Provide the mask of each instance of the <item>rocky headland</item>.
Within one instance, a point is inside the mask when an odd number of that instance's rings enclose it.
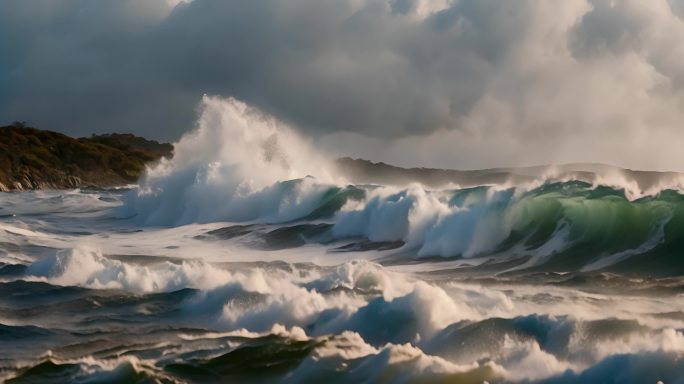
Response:
[[[0,192],[42,189],[64,189],[88,187],[104,188],[135,183],[145,170],[146,165],[159,161],[163,157],[172,157],[173,145],[166,143],[161,143],[130,134],[115,134],[95,135],[85,138],[74,138],[60,133],[32,128],[20,123],[0,127]]]

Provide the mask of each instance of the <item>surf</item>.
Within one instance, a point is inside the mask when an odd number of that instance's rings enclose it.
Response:
[[[603,166],[569,166],[471,171],[405,170],[369,163],[330,159],[316,150],[316,143],[296,133],[296,129],[234,99],[204,97],[196,129],[177,142],[174,156],[150,167],[137,185],[119,189],[24,192],[4,195],[0,221],[0,343],[0,377],[9,382],[218,382],[419,381],[492,382],[598,382],[621,378],[645,382],[674,381],[684,373],[680,357],[684,353],[681,252],[684,248],[684,198],[677,173],[642,173]]]

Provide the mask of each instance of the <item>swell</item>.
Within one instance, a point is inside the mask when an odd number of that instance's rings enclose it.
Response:
[[[519,169],[526,178],[498,179],[495,184],[464,188],[455,185],[432,189],[420,184],[406,186],[352,185],[343,176],[344,162],[335,166],[309,142],[287,126],[236,100],[205,97],[196,130],[186,135],[177,143],[174,157],[148,170],[139,187],[126,193],[119,215],[143,226],[180,226],[196,223],[229,222],[242,225],[262,225],[226,231],[224,237],[242,238],[257,229],[257,235],[264,234],[263,225],[274,225],[257,243],[268,249],[295,247],[312,242],[327,245],[351,239],[353,244],[333,244],[337,249],[370,250],[389,247],[366,244],[402,244],[398,252],[404,258],[475,258],[492,257],[507,270],[601,271],[640,272],[671,275],[684,273],[684,263],[678,256],[684,248],[684,220],[681,176],[669,173],[647,175],[597,166],[589,167],[592,172],[571,172],[569,168]],[[329,231],[322,227],[293,227],[301,224],[330,226]]]
[[[478,267],[486,257],[494,271],[607,271],[625,273],[639,272],[660,275],[684,275],[684,260],[679,256],[684,250],[684,196],[672,190],[630,201],[622,190],[575,181],[544,184],[530,190],[489,186],[443,191],[429,191],[416,186],[408,189],[397,189],[351,186],[345,188],[329,187],[316,202],[291,220],[260,223],[251,221],[244,225],[233,225],[208,232],[206,238],[214,238],[239,240],[264,249],[281,249],[297,247],[312,243],[327,245],[332,250],[352,250],[356,251],[399,248],[396,254],[406,258],[470,258]]]
[[[610,291],[594,294],[553,285],[524,284],[512,289],[503,279],[498,285],[465,284],[456,279],[425,281],[369,262],[353,261],[331,268],[283,263],[240,265],[183,260],[172,262],[165,259],[143,262],[134,258],[110,258],[84,247],[33,262],[24,272],[23,280],[0,282],[1,340],[8,348],[0,352],[0,373],[17,382],[258,382],[269,381],[298,382],[418,381],[479,382],[561,380],[566,374],[572,383],[586,377],[603,379],[619,373],[624,367],[611,363],[626,358],[638,364],[631,373],[640,380],[655,382],[659,374],[668,379],[683,372],[677,356],[684,350],[684,338],[681,332],[682,304],[675,299],[663,305],[663,294],[655,298],[622,296],[618,300]]]

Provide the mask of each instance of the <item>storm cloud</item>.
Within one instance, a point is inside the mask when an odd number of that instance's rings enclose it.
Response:
[[[684,0],[517,0],[513,1],[475,0],[195,0],[190,2],[158,0],[0,0],[0,121],[24,120],[39,127],[81,136],[96,132],[127,131],[171,141],[193,127],[195,107],[203,94],[234,96],[286,122],[331,151],[410,165],[470,167],[577,161],[599,161],[640,168],[684,169],[684,156],[679,149],[684,109]]]

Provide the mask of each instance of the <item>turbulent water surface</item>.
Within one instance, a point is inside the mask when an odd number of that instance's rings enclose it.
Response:
[[[310,147],[280,125],[233,101],[207,99],[197,130],[179,142],[174,159],[151,169],[139,186],[116,190],[87,190],[2,194],[0,203],[0,377],[11,382],[311,382],[515,382],[580,383],[597,382],[684,383],[684,195],[667,185],[645,192],[628,183],[543,176],[531,183],[441,187],[362,185],[339,181]]]

